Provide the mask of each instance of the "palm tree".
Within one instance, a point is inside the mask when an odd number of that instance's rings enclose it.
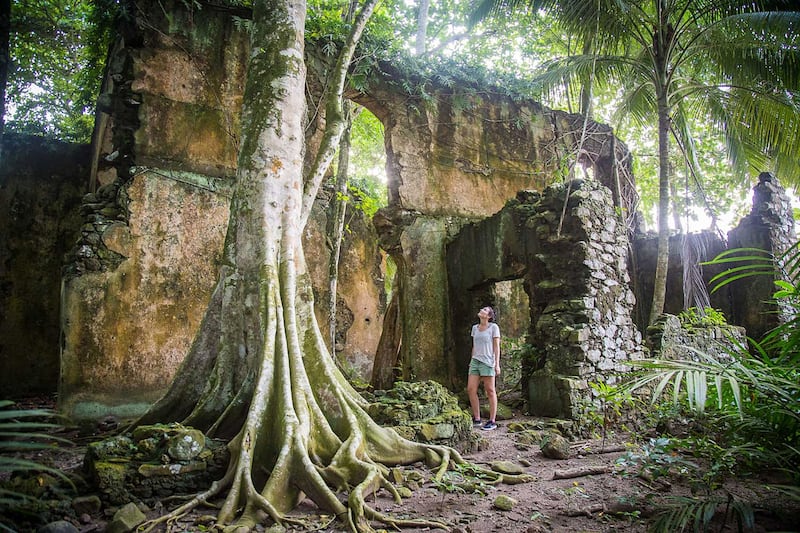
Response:
[[[590,79],[597,85],[623,88],[623,104],[619,111],[639,122],[657,123],[659,168],[658,253],[650,322],[663,312],[666,283],[669,236],[670,170],[669,159],[671,139],[676,141],[690,167],[699,175],[691,130],[692,118],[706,115],[724,136],[730,160],[740,175],[769,169],[785,179],[799,181],[797,153],[800,153],[800,96],[797,92],[800,81],[800,12],[795,1],[692,0],[483,0],[473,16],[474,21],[491,14],[510,14],[516,9],[545,9],[552,13],[566,32],[592,43],[592,53],[551,60],[535,80],[543,92],[562,87],[565,81],[575,82]]]

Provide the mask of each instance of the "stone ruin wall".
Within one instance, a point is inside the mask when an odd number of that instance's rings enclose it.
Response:
[[[128,401],[136,390],[145,404],[168,383],[199,322],[205,297],[201,290],[184,290],[183,272],[195,272],[196,287],[211,287],[214,276],[213,258],[219,249],[226,220],[225,191],[235,174],[236,137],[247,46],[246,34],[238,31],[229,15],[208,10],[189,12],[178,1],[148,12],[147,21],[119,32],[126,38],[110,58],[107,85],[99,100],[103,112],[94,178],[100,192],[125,197],[124,222],[131,229],[104,229],[100,237],[139,251],[122,250],[126,265],[109,263],[99,272],[68,278],[65,284],[65,334],[66,343],[62,355],[62,401],[67,407],[74,402],[110,404],[123,382]],[[447,384],[457,369],[448,368],[445,350],[450,331],[446,293],[430,287],[447,287],[444,246],[463,224],[493,214],[520,189],[544,189],[569,154],[575,154],[583,118],[474,88],[461,92],[428,83],[431,100],[408,96],[394,77],[400,74],[384,64],[384,77],[377,78],[369,94],[350,95],[384,123],[391,207],[375,218],[382,244],[397,262],[402,331],[401,364],[405,379],[434,379]],[[580,161],[595,168],[597,177],[613,187],[620,175],[630,178],[629,157],[623,144],[615,141],[608,127],[590,122]],[[375,347],[382,325],[381,271],[374,259],[362,258],[371,268],[369,275],[351,281],[363,292],[353,291],[351,331],[361,328],[362,345]],[[190,231],[203,241],[203,253],[190,254],[182,224],[169,222],[172,215],[192,221]],[[206,216],[176,214],[177,206],[197,202],[215,203]],[[153,199],[152,188],[175,187],[176,203]],[[136,233],[137,217],[147,220],[150,231]],[[307,249],[326,250],[321,240],[308,239]],[[177,247],[162,261],[157,250]],[[309,265],[318,272],[326,262]],[[324,292],[317,291],[318,312]],[[211,191],[197,185],[214,183]],[[307,238],[319,231],[309,227]],[[359,347],[344,347],[349,354]],[[194,200],[180,195],[200,195]],[[135,272],[122,276],[127,267]]]
[[[758,248],[779,256],[796,241],[793,212],[789,197],[777,178],[769,173],[761,173],[754,188],[751,212],[727,233],[727,243],[721,235],[707,231],[699,234],[691,234],[686,237],[697,242],[693,245],[702,252],[698,261],[709,261],[726,250],[736,248]],[[772,299],[775,288],[772,277],[760,276],[735,281],[710,295],[711,307],[721,310],[729,323],[745,328],[749,337],[759,339],[768,331],[791,317],[791,310],[778,307]],[[634,287],[637,303],[635,321],[642,331],[646,330],[651,300],[657,250],[657,236],[653,234],[638,234],[633,241],[634,265],[633,271]],[[676,235],[670,238],[670,251],[665,308],[665,312],[677,316],[684,308],[683,277],[684,258],[687,254],[682,235]],[[710,280],[725,269],[727,265],[701,265],[702,276],[709,288]]]
[[[729,361],[731,353],[735,353],[743,346],[747,346],[747,338],[745,329],[739,326],[711,326],[689,327],[682,325],[678,315],[664,314],[651,326],[647,330],[647,342],[653,351],[660,358],[671,360],[699,360],[698,352],[718,360]]]
[[[778,258],[798,240],[795,232],[793,211],[790,199],[776,177],[770,173],[761,173],[753,190],[753,202],[751,212],[728,235],[728,247],[733,248],[753,247],[768,251]],[[745,327],[749,336],[759,339],[768,331],[779,324],[794,318],[792,307],[776,305],[767,297],[772,295],[776,289],[772,278],[765,276],[732,282],[730,289],[730,312],[726,315],[732,323]]]
[[[521,279],[530,302],[530,326],[526,336],[530,349],[524,356],[523,385],[530,414],[542,416],[578,417],[583,400],[590,396],[588,383],[592,380],[615,384],[619,373],[627,371],[626,361],[642,358],[642,338],[632,319],[634,299],[628,274],[628,240],[626,228],[615,211],[609,189],[593,181],[574,180],[567,183],[548,187],[541,193],[530,191],[521,192],[496,215],[465,227],[447,247],[453,331],[467,332],[472,321],[473,292],[486,293],[486,287],[500,280]],[[468,365],[470,346],[468,335],[453,335],[454,367],[464,368]],[[474,261],[459,261],[473,250],[481,251]],[[501,311],[499,322],[503,329]]]
[[[203,309],[201,287],[211,288],[216,275],[212,260],[218,253],[227,219],[227,192],[235,173],[236,135],[247,44],[227,15],[208,11],[189,14],[178,3],[165,4],[171,19],[146,21],[160,32],[131,28],[120,31],[126,43],[112,54],[105,92],[99,99],[98,138],[91,181],[97,192],[83,207],[87,222],[65,283],[64,350],[62,361],[62,401],[109,404],[138,392],[145,404],[168,383],[197,326]],[[428,87],[432,100],[411,97],[399,88],[390,65],[369,94],[350,95],[378,116],[385,126],[391,206],[374,218],[382,245],[398,262],[403,335],[401,362],[406,379],[430,378],[453,385],[463,373],[452,343],[463,341],[454,328],[453,303],[446,291],[429,290],[448,285],[446,247],[464,226],[494,214],[521,189],[543,190],[555,177],[562,157],[575,158],[583,118],[485,91],[462,93],[443,87]],[[622,213],[629,218],[632,190],[629,155],[607,127],[589,121],[589,133],[579,157],[609,189],[614,204],[623,203]],[[362,347],[375,347],[381,329],[382,309],[380,258],[366,248],[366,256],[357,254],[346,273],[365,263],[344,302],[354,311],[350,328],[361,329]],[[577,340],[592,328],[576,327],[578,317],[593,319],[587,301],[565,302],[566,307],[536,308],[547,283],[535,290],[531,285],[530,325],[566,334],[568,324]],[[589,342],[586,348],[568,348],[563,362],[554,356],[563,339],[548,344],[553,375],[584,376],[616,364],[603,358],[620,347]],[[323,222],[306,230],[306,248],[325,253]],[[601,312],[602,338],[622,339],[615,324]],[[605,275],[604,254],[599,254],[594,281]],[[160,299],[149,301],[140,286],[150,284]],[[120,264],[134,256],[139,263],[129,272]],[[175,252],[174,258],[153,252],[166,246]],[[542,265],[533,258],[530,265],[515,265],[516,271]],[[505,283],[514,276],[501,279],[485,278],[481,283]],[[324,272],[327,258],[308,267]],[[470,261],[477,252],[469,249],[459,261]],[[101,328],[104,313],[118,316]],[[475,310],[470,307],[460,319],[471,320]],[[562,408],[572,400],[558,392]],[[207,206],[209,211],[192,211],[194,204]],[[317,305],[324,301],[323,289],[319,289]]]
[[[60,400],[63,411],[80,419],[110,413],[128,417],[139,413],[165,390],[193,340],[215,282],[228,218],[238,146],[237,131],[248,36],[235,28],[232,18],[209,11],[190,13],[179,3],[167,5],[168,19],[160,9],[150,11],[142,26],[122,29],[125,40],[114,49],[101,102],[92,183],[96,191],[86,196],[82,210],[86,222],[70,259],[63,286]],[[357,214],[351,223],[353,237],[346,239],[342,252],[338,297],[340,319],[337,348],[348,357],[342,364],[356,375],[369,375],[374,349],[382,328],[384,299],[384,263],[372,228]],[[324,242],[331,191],[322,190],[303,236],[306,249],[315,250],[308,266],[313,282],[319,323],[327,324],[329,250]]]
[[[489,88],[462,92],[429,83],[425,90],[431,97],[428,101],[399,92],[396,81],[389,77],[379,80],[368,94],[353,99],[371,110],[385,125],[390,206],[378,212],[374,220],[383,247],[397,262],[402,336],[399,359],[403,380],[432,379],[456,388],[465,370],[454,365],[450,349],[452,330],[447,290],[433,291],[430,287],[448,287],[446,247],[464,225],[493,215],[520,190],[541,190],[558,179],[563,162],[578,159],[593,170],[597,179],[618,193],[614,197],[631,198],[633,187],[629,156],[624,144],[616,140],[609,127],[589,121],[581,155],[577,156],[583,117],[549,109],[533,101],[513,99]],[[460,261],[473,261],[482,251],[473,250]],[[389,76],[396,71],[386,65]]]

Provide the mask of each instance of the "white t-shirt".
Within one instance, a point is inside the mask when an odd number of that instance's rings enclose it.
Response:
[[[473,325],[471,335],[473,338],[473,350],[472,357],[494,368],[495,364],[493,346],[493,339],[500,337],[499,325],[491,321],[485,331],[480,331],[477,324]]]

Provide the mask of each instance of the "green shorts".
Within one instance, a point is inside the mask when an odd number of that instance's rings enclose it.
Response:
[[[495,376],[495,371],[494,367],[488,365],[472,357],[469,367],[468,375],[491,376]]]

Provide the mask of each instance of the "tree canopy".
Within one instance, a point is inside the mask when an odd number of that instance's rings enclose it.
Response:
[[[86,0],[16,0],[11,10],[9,55],[10,55],[5,123],[8,131],[47,136],[74,142],[89,142],[94,125],[95,103],[98,95],[107,49],[111,22],[103,2],[90,2]]]
[[[617,88],[618,113],[631,117],[637,124],[650,124],[658,137],[658,217],[659,243],[650,321],[663,311],[669,249],[669,227],[672,139],[693,178],[700,184],[701,170],[692,123],[696,118],[723,136],[731,165],[742,174],[771,170],[792,180],[799,175],[796,155],[800,150],[800,41],[796,30],[800,22],[800,13],[792,1],[759,2],[688,0],[565,1],[537,0],[485,0],[476,11],[476,17],[517,9],[548,10],[568,33],[577,37],[584,45],[584,52],[549,60],[534,81],[544,91],[558,91],[577,84]]]

